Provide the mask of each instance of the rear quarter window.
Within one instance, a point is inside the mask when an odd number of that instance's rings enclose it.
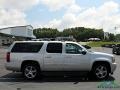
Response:
[[[39,52],[43,45],[43,43],[16,43],[13,47],[11,51],[11,52],[18,53],[35,53]]]
[[[62,43],[48,43],[46,51],[49,53],[62,53]]]

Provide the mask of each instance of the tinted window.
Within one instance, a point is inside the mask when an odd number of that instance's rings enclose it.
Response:
[[[62,53],[62,43],[49,43],[47,46],[47,50],[45,50],[49,53]]]
[[[69,43],[67,43],[66,46],[66,53],[71,54],[81,54],[82,48],[79,46],[75,44]]]
[[[44,43],[16,43],[12,49],[11,52],[22,53],[35,53],[39,52],[43,44]]]

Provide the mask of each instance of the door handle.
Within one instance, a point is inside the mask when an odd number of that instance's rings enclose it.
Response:
[[[68,56],[65,58],[73,58],[69,56]]]
[[[51,58],[51,56],[47,56],[44,58]]]

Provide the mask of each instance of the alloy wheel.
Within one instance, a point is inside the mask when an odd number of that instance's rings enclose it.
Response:
[[[108,72],[107,67],[106,67],[102,65],[101,65],[97,67],[96,66],[95,73],[96,77],[100,79],[101,79],[105,78],[108,74]]]
[[[35,78],[37,74],[37,70],[35,66],[29,65],[25,67],[24,72],[25,77],[29,79],[34,79]]]

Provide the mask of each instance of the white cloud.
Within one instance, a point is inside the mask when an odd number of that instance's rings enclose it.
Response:
[[[26,20],[25,19],[26,15],[23,13],[16,10],[11,10],[7,11],[7,10],[0,9],[0,19],[1,17],[0,24],[1,29],[2,27],[11,26],[19,25],[23,25],[27,24]]]
[[[77,13],[81,11],[83,9],[81,7],[74,3],[75,4],[73,4],[69,7],[68,8],[67,12],[70,13]]]
[[[51,27],[61,29],[59,30],[63,30],[64,28],[77,27],[81,26],[93,28],[104,28],[105,31],[114,32],[115,32],[113,28],[117,25],[120,25],[120,17],[119,4],[113,1],[108,1],[106,2],[102,5],[98,7],[92,7],[87,9],[81,10],[83,11],[79,10],[78,9],[79,13],[77,12],[78,13],[74,12],[67,12],[70,10],[67,10],[64,16],[60,19],[53,20],[48,23],[47,25]],[[59,23],[56,25],[57,20]],[[51,22],[52,22],[52,26],[51,26]],[[120,32],[119,30],[118,32]]]
[[[55,20],[50,21],[48,25],[45,25],[45,27],[59,27],[60,29],[59,25],[61,24],[61,20],[53,19]]]
[[[54,28],[58,28],[60,30],[64,30],[62,29],[73,27],[73,24],[76,20],[75,16],[73,15],[75,14],[69,13],[70,14],[65,14],[62,19],[57,20],[59,19],[55,19],[49,22],[48,24],[42,25],[42,27],[47,27],[50,28],[48,27]]]
[[[27,19],[26,21],[26,16],[25,11],[29,9],[35,5],[37,5],[39,2],[39,0],[8,0],[10,1],[6,0],[0,0],[0,28],[10,26],[20,25],[24,25],[28,24]]]
[[[0,0],[0,8],[7,9],[13,9],[24,10],[29,9],[33,6],[38,4],[39,2],[39,0],[8,0],[10,1],[6,0]]]
[[[47,6],[51,11],[56,11],[66,7],[68,7],[74,4],[75,2],[75,0],[40,0],[43,4]]]
[[[119,11],[119,4],[112,1],[110,1],[105,3],[100,7],[98,8],[99,12],[103,12],[101,14],[105,15],[108,14],[112,13],[110,14],[115,13]]]

